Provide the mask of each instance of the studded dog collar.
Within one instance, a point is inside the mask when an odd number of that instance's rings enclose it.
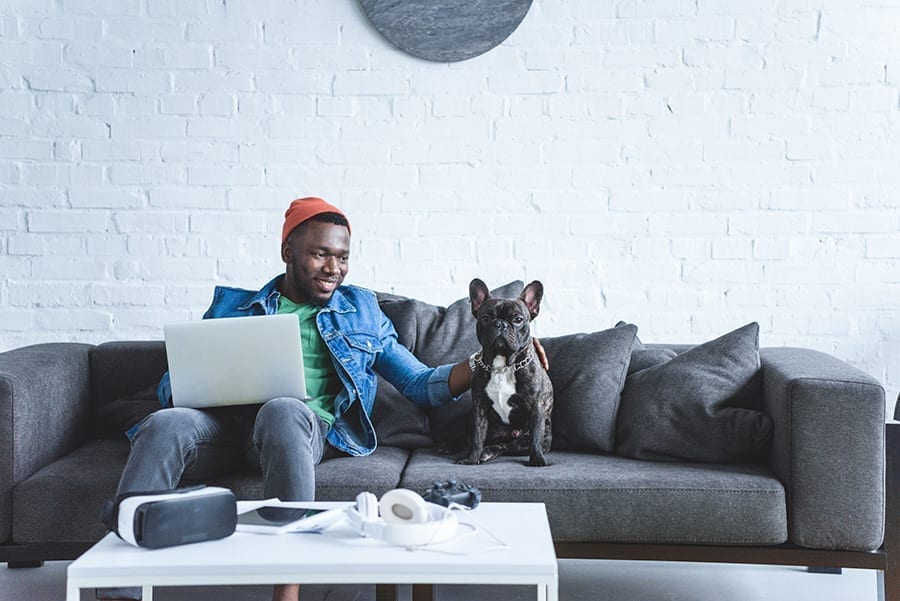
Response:
[[[469,359],[469,364],[470,370],[474,373],[477,367],[486,373],[490,373],[494,371],[499,371],[501,372],[510,370],[514,371],[518,371],[529,365],[534,359],[535,354],[532,345],[527,349],[525,357],[512,366],[508,366],[501,368],[496,368],[487,365],[482,361],[482,352],[477,352],[471,355]]]

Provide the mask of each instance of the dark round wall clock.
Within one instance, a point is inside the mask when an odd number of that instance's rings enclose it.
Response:
[[[532,0],[359,0],[363,9],[374,26],[387,40],[405,52],[423,59],[440,62],[452,62],[464,60],[483,54],[504,41],[521,23],[532,4]]]

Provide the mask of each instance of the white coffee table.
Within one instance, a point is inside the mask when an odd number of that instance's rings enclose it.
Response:
[[[151,601],[153,586],[230,585],[249,585],[287,583],[314,584],[484,584],[537,586],[537,601],[558,601],[557,561],[544,505],[532,503],[482,503],[476,510],[459,513],[460,531],[456,538],[443,544],[412,551],[369,538],[360,538],[348,525],[340,524],[321,534],[301,534],[269,535],[238,532],[224,539],[155,550],[135,548],[110,533],[68,566],[67,573],[67,601],[79,601],[81,588],[143,586],[143,600]],[[340,506],[334,503],[316,503],[324,507]],[[241,502],[239,511],[253,504]]]

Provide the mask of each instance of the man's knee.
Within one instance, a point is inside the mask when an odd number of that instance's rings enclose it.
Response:
[[[166,408],[155,412],[148,416],[139,428],[135,438],[139,439],[191,440],[196,436],[200,428],[195,410],[184,408]]]
[[[301,400],[288,397],[280,397],[268,401],[261,406],[256,418],[256,429],[259,434],[268,433],[284,432],[295,433],[299,432],[311,433],[317,425],[317,418],[314,412]]]

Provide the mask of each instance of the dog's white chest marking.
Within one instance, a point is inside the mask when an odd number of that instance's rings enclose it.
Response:
[[[492,401],[494,410],[505,424],[510,424],[509,418],[511,410],[508,400],[516,391],[516,383],[515,370],[506,364],[506,357],[498,356],[494,358],[492,367],[491,376],[486,386],[486,392],[488,396]]]

